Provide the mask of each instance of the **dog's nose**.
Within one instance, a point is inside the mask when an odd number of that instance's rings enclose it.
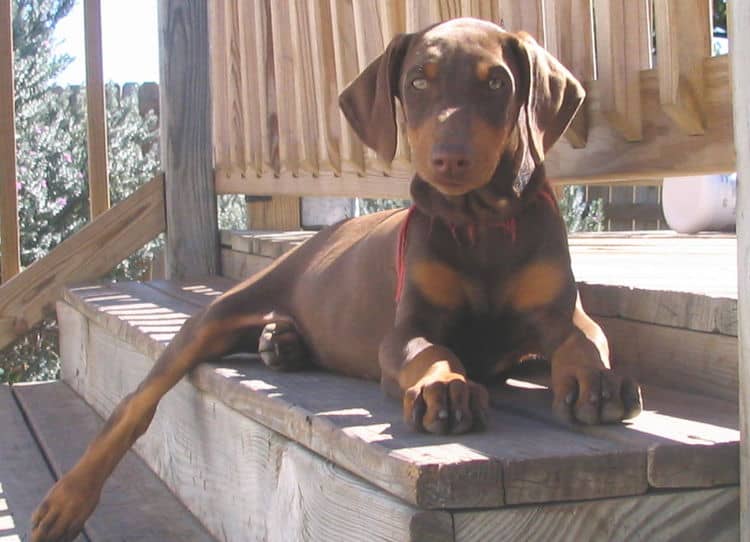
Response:
[[[432,154],[432,165],[435,171],[440,174],[452,176],[459,176],[467,171],[470,166],[470,161],[467,150],[463,145],[452,145],[436,148]]]

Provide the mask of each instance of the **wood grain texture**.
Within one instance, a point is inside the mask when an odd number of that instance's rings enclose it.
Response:
[[[91,280],[102,276],[127,257],[163,231],[165,227],[164,208],[164,184],[162,176],[158,176],[56,247],[43,259],[30,266],[26,271],[0,286],[0,348],[7,345],[53,310],[55,301],[60,298],[62,286],[75,281]]]
[[[344,538],[354,540],[424,540],[427,533],[436,540],[452,540],[452,526],[448,513],[420,511],[397,500],[237,412],[211,395],[200,391],[184,379],[162,401],[150,428],[136,445],[136,450],[165,482],[205,524],[217,538],[230,541],[261,540],[332,540]],[[79,390],[100,414],[108,415],[123,396],[136,387],[154,361],[92,322],[88,344],[87,378],[84,388]],[[82,363],[73,358],[64,363]]]
[[[525,507],[499,511],[454,513],[455,535],[456,542],[487,540],[551,542],[590,540],[626,541],[637,540],[662,541],[673,540],[701,542],[705,540],[735,541],[739,535],[738,514],[738,488],[722,488],[710,490],[669,493],[656,493],[641,497],[614,498],[603,501],[557,504],[540,507]]]
[[[716,297],[686,292],[680,292],[598,284],[579,283],[579,290],[584,308],[589,314],[595,315],[620,318],[710,333],[716,333],[736,337],[738,332],[737,311],[737,300],[723,297]]]
[[[301,221],[300,198],[292,196],[275,196],[270,201],[266,200],[253,201],[247,202],[248,227],[252,229],[279,230],[279,231],[300,229],[301,225]]]
[[[128,452],[105,484],[99,504],[85,526],[86,535],[93,542],[111,540],[113,532],[129,539],[154,542],[168,540],[214,541],[214,539],[166,487],[133,452]],[[104,422],[86,403],[63,382],[15,385],[13,390],[57,478],[73,466],[85,449],[87,444],[103,426]]]
[[[177,278],[218,273],[218,247],[216,199],[213,178],[213,156],[210,101],[211,97],[209,66],[208,9],[206,0],[159,0],[160,78],[161,95],[160,110],[162,163],[166,178],[167,253],[167,276]]]
[[[650,31],[643,23],[646,6],[645,0],[595,0],[596,14],[598,61],[598,77],[602,99],[601,110],[607,120],[611,122],[627,141],[640,141],[643,137],[643,122],[641,104],[640,71],[650,67],[642,64],[642,49],[650,47]]]
[[[8,526],[12,520],[12,527],[0,528],[0,537],[16,535],[18,541],[29,539],[30,518],[33,512],[54,482],[54,478],[27,425],[9,387],[3,384],[0,388],[0,425],[1,429],[0,448],[0,516],[2,523]],[[78,542],[84,542],[79,537]]]
[[[390,493],[422,507],[484,507],[504,504],[574,499],[582,494],[592,498],[608,495],[637,494],[645,491],[645,452],[625,449],[618,443],[573,434],[494,410],[488,433],[463,436],[460,443],[451,438],[414,434],[403,425],[399,404],[384,397],[378,387],[368,382],[318,373],[276,374],[255,363],[228,361],[217,366],[204,366],[195,370],[192,382],[204,391],[277,432],[296,441]],[[180,325],[180,319],[197,309],[196,305],[155,295],[146,285],[120,284],[68,291],[66,298],[89,318],[154,358]]]
[[[738,186],[737,211],[739,310],[739,336],[740,364],[739,368],[740,390],[739,398],[740,408],[740,427],[744,436],[741,449],[741,538],[742,542],[750,542],[750,443],[747,438],[750,433],[750,334],[747,329],[750,318],[750,190],[745,186]],[[734,123],[735,143],[738,157],[737,168],[738,174],[744,178],[750,178],[750,75],[746,69],[747,57],[750,52],[750,33],[746,32],[750,24],[750,4],[746,2],[731,3],[728,17],[732,51],[732,90],[734,98]]]
[[[107,140],[107,124],[103,67],[101,0],[84,0],[84,19],[86,62],[86,79],[88,174],[90,217],[95,219],[110,207]]]
[[[654,385],[647,380],[643,382],[644,413],[625,424],[590,426],[565,424],[556,418],[550,408],[552,397],[549,387],[549,368],[545,365],[542,372],[534,375],[523,374],[529,370],[521,368],[506,385],[493,388],[491,394],[493,405],[579,433],[613,441],[627,448],[647,450],[647,476],[649,485],[654,488],[702,488],[737,484],[739,479],[739,446],[738,415],[736,403],[718,400],[693,393],[686,393]]]
[[[0,283],[8,280],[20,271],[20,246],[18,220],[18,204],[16,166],[14,87],[14,62],[11,0],[0,0],[0,124],[4,133],[0,139],[0,247]]]
[[[710,4],[702,0],[654,0],[654,16],[656,29],[657,69],[659,76],[660,101],[665,113],[688,135],[701,135],[705,133],[704,124],[704,103],[705,99],[704,60],[711,56],[711,39],[712,25]]]
[[[642,381],[647,381],[666,387],[697,393],[730,401],[736,400],[738,391],[738,369],[737,340],[732,337],[605,317],[595,317],[607,335],[613,360]]]

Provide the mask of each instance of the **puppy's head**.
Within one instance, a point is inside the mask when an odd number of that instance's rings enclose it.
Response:
[[[545,154],[567,128],[585,96],[582,86],[562,65],[525,33],[510,34],[495,24],[475,19],[465,18],[444,22],[419,33],[398,35],[391,42],[384,53],[369,65],[340,95],[341,108],[358,136],[386,162],[390,162],[395,154],[397,134],[394,99],[399,98],[403,107],[413,164],[418,175],[444,195],[459,196],[486,185],[492,178],[503,156],[512,153],[516,170],[543,162]],[[512,179],[517,196],[522,192],[524,180]]]

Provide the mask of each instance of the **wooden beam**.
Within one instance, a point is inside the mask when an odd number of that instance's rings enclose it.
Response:
[[[705,0],[654,0],[657,48],[657,67],[659,75],[660,99],[663,109],[680,128],[690,135],[699,135],[705,133],[704,107],[705,97],[704,60],[711,56],[711,27],[709,2]]]
[[[0,136],[0,282],[5,282],[18,273],[20,269],[20,247],[18,223],[15,128],[13,42],[11,0],[0,0],[0,122],[3,132]]]
[[[0,286],[0,350],[38,323],[53,310],[55,301],[59,298],[63,286],[69,283],[94,279],[100,277],[165,229],[164,206],[164,182],[162,176],[157,176],[125,200],[96,218],[79,231],[56,247],[46,256],[33,264],[22,273]]]
[[[740,411],[740,426],[742,441],[740,450],[741,470],[741,494],[740,498],[741,542],[750,542],[750,358],[750,276],[750,187],[741,181],[738,185],[737,203],[738,275],[739,299],[738,297],[740,361],[739,369],[740,391],[739,395]],[[734,2],[729,5],[729,30],[732,64],[732,88],[734,99],[734,121],[735,143],[737,154],[737,171],[739,179],[750,179],[750,73],[747,69],[747,55],[750,55],[750,34],[747,30],[750,25],[750,2]]]
[[[542,0],[502,0],[500,3],[499,13],[501,26],[512,32],[524,31],[532,35],[537,42],[544,46],[545,44],[544,8]]]
[[[546,49],[562,62],[583,85],[594,79],[594,40],[592,6],[592,0],[559,0],[555,2],[544,3],[546,35]],[[575,149],[585,147],[588,136],[588,100],[586,100],[565,133],[566,138]]]
[[[161,98],[161,139],[162,163],[166,176],[167,256],[167,275],[171,278],[183,278],[216,274],[219,268],[218,255],[217,205],[213,179],[213,163],[209,58],[208,9],[206,0],[159,0],[160,76]]]
[[[248,225],[249,229],[266,230],[295,230],[300,229],[301,225],[300,212],[300,198],[293,196],[275,196],[271,198],[251,200],[247,203]]]
[[[650,30],[647,24],[648,16],[646,9],[647,3],[643,0],[595,0],[596,28],[598,59],[598,80],[601,91],[601,110],[604,115],[617,129],[627,141],[639,141],[643,138],[640,79],[640,70],[649,68],[648,64],[643,63],[644,51],[650,48]]]
[[[86,64],[87,130],[88,172],[90,214],[91,220],[110,208],[107,147],[107,126],[103,64],[101,13],[101,0],[84,0],[84,13]]]

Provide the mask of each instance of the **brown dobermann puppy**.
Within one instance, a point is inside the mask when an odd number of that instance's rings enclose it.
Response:
[[[551,360],[553,408],[564,419],[590,424],[619,421],[636,415],[642,407],[637,383],[610,372],[606,337],[580,307],[570,262],[565,228],[543,168],[545,154],[564,132],[584,98],[584,90],[571,74],[526,34],[509,34],[493,23],[459,18],[417,33],[397,35],[384,52],[341,94],[340,105],[357,134],[386,161],[393,160],[397,136],[395,97],[402,103],[415,173],[411,186],[414,207],[347,220],[323,231],[258,274],[230,290],[186,322],[139,388],[123,400],[75,467],[53,487],[34,515],[33,541],[71,540],[94,509],[104,482],[134,441],[147,429],[161,397],[197,364],[258,342],[262,359],[271,367],[290,370],[311,364],[357,377],[379,380],[386,392],[402,400],[405,421],[419,431],[459,434],[482,426],[489,405],[485,384],[532,352]]]

